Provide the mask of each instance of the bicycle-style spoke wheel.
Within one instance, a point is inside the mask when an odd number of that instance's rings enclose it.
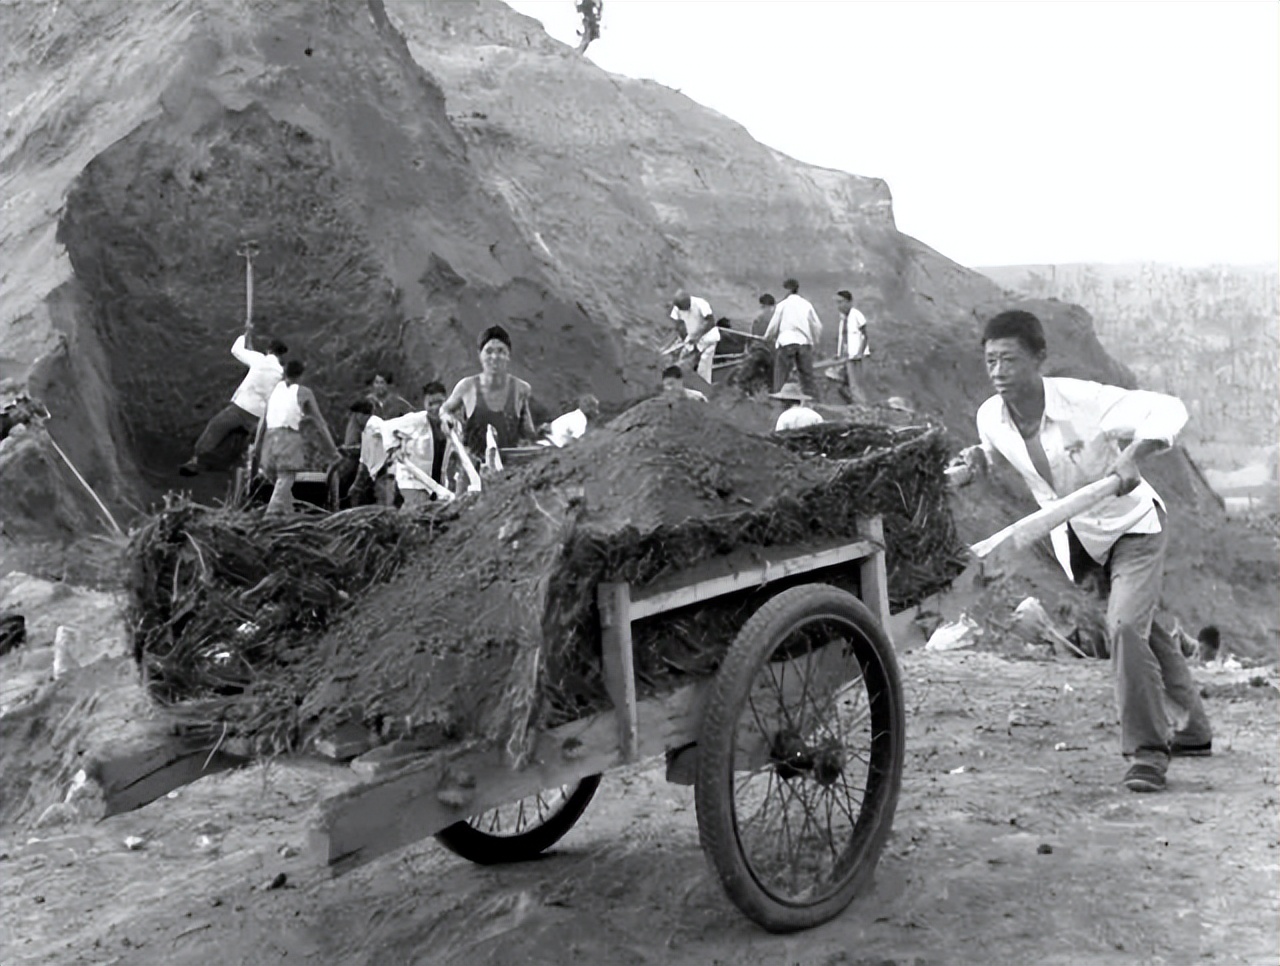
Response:
[[[854,596],[825,584],[788,589],[764,605],[743,627],[715,679],[699,744],[699,767],[696,791],[699,826],[704,846],[731,899],[766,929],[785,931],[810,927],[838,915],[869,881],[890,830],[901,779],[905,729],[899,673],[891,645],[869,611]]]
[[[597,774],[585,778],[577,783],[541,792],[457,823],[437,833],[436,838],[453,852],[478,864],[497,864],[524,861],[534,858],[552,846],[569,831],[582,815],[598,788],[601,776]]]

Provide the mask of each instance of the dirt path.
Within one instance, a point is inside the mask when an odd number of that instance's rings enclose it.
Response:
[[[513,868],[474,867],[428,841],[337,880],[325,879],[288,852],[305,847],[305,814],[325,783],[317,770],[262,766],[206,779],[133,814],[45,834],[42,842],[12,831],[0,847],[0,926],[6,963],[532,962],[885,963],[1275,962],[1280,945],[1277,911],[1280,846],[1277,801],[1279,691],[1200,671],[1217,731],[1214,758],[1174,762],[1167,794],[1137,797],[1116,784],[1122,769],[1106,668],[1101,663],[1009,661],[984,653],[905,654],[910,730],[906,776],[895,829],[873,892],[832,923],[804,934],[772,937],[751,926],[725,899],[699,851],[691,789],[664,784],[658,763],[610,774],[581,824],[545,860]],[[281,870],[289,876],[283,889],[263,889]],[[130,834],[147,840],[138,852],[123,847]],[[201,834],[217,852],[200,851]]]

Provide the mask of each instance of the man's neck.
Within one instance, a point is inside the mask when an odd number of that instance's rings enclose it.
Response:
[[[1045,392],[1042,378],[1024,392],[1002,397],[1013,421],[1023,434],[1027,435],[1040,425],[1045,411]]]

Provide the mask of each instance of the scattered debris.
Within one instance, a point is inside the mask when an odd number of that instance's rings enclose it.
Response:
[[[1053,723],[1044,718],[1032,715],[1028,712],[1029,705],[1021,704],[1012,709],[1008,714],[1007,721],[1009,728],[1016,727],[1045,727]]]
[[[982,627],[966,613],[962,613],[958,620],[942,624],[930,636],[926,645],[926,651],[949,651],[973,646],[984,634]]]
[[[1016,632],[1028,643],[1038,645],[1047,644],[1053,652],[1085,658],[1085,653],[1058,630],[1037,597],[1026,597],[1013,611],[1012,629]]]
[[[59,625],[56,630],[54,647],[53,676],[55,680],[61,678],[69,671],[78,668],[79,664],[73,653],[77,642],[77,634],[73,628]]]

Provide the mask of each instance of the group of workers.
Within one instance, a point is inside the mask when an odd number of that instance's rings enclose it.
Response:
[[[300,383],[306,367],[300,359],[282,360],[289,348],[280,340],[270,340],[264,352],[253,349],[254,324],[248,321],[231,352],[249,370],[226,406],[211,419],[197,441],[191,458],[179,468],[182,475],[194,476],[235,430],[253,433],[253,466],[274,485],[266,510],[271,515],[292,511],[292,490],[299,473],[309,468],[302,423],[309,419],[316,428],[322,450],[318,462],[327,469],[336,468],[348,502],[417,507],[457,484],[445,478],[448,449],[465,450],[465,461],[491,468],[500,465],[500,451],[526,444],[560,447],[582,436],[599,413],[599,401],[591,394],[580,396],[577,408],[540,427],[533,424],[530,384],[510,374],[511,338],[501,326],[486,328],[479,340],[480,373],[462,378],[447,395],[443,384],[434,380],[423,387],[420,409],[395,392],[392,373],[380,370],[371,378],[367,394],[351,405],[341,447],[335,442],[312,391]]]
[[[780,302],[769,292],[759,297],[760,310],[749,333],[735,333],[740,337],[752,341],[744,364],[749,368],[765,362],[771,373],[773,398],[790,383],[793,372],[798,378],[799,389],[809,401],[820,399],[815,358],[822,339],[823,325],[813,303],[799,294],[799,281],[789,277],[782,283],[786,294]],[[670,313],[678,342],[671,347],[694,359],[694,369],[703,380],[711,385],[726,319],[717,320],[708,300],[682,290],[675,292]],[[834,295],[839,318],[836,357],[822,364],[831,379],[840,383],[840,393],[847,402],[868,402],[862,371],[870,352],[866,317],[854,306],[851,291],[842,289]]]
[[[960,452],[953,466],[977,478],[999,463],[1013,468],[1042,506],[1109,475],[1119,478],[1119,491],[1052,532],[1052,547],[1068,578],[1092,585],[1106,600],[1108,645],[1115,674],[1123,754],[1131,760],[1122,783],[1134,792],[1162,791],[1171,757],[1200,757],[1212,754],[1212,728],[1178,642],[1153,621],[1160,595],[1168,539],[1165,503],[1140,473],[1139,461],[1170,446],[1188,418],[1184,405],[1172,396],[1041,374],[1047,343],[1038,317],[1015,309],[990,318],[981,336],[985,362],[994,394],[977,409],[978,444]],[[368,395],[352,407],[343,446],[357,458],[379,502],[390,503],[398,492],[407,507],[417,506],[444,484],[443,452],[451,444],[490,467],[501,450],[526,442],[560,446],[580,437],[599,412],[598,400],[584,395],[577,409],[542,427],[534,426],[530,384],[510,374],[511,338],[501,326],[484,330],[479,341],[480,373],[462,378],[448,395],[440,382],[427,383],[419,409],[394,392],[390,373],[375,374]],[[277,340],[255,351],[249,323],[231,351],[249,370],[228,405],[210,421],[181,472],[191,475],[234,429],[253,430],[259,466],[275,481],[268,512],[292,509],[290,490],[306,459],[300,430],[303,419],[313,419],[331,456],[339,454],[312,392],[300,383],[306,367]],[[781,303],[763,295],[756,325],[761,339],[775,348],[773,397],[788,404],[775,428],[785,429],[822,421],[804,402],[817,397],[813,355],[822,333],[821,321],[793,278]],[[708,302],[682,291],[674,297],[670,315],[703,380],[709,384],[719,331]],[[848,391],[860,393],[858,365],[867,355],[866,321],[841,290],[839,351]],[[662,372],[662,393],[706,402],[706,394],[684,385],[683,368],[673,364]],[[1176,731],[1166,716],[1167,706],[1177,713]]]

